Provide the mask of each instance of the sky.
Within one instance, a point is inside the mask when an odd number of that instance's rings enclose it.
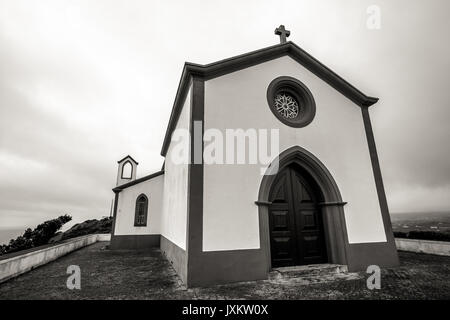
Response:
[[[448,37],[450,25],[448,0],[356,0],[266,1],[200,0],[178,1],[97,0],[79,1],[60,0],[48,1],[0,0],[0,228],[33,227],[43,221],[68,212],[76,222],[109,215],[117,171],[117,161],[129,153],[139,162],[138,177],[160,170],[163,161],[160,151],[184,62],[208,63],[276,44],[280,41],[273,30],[282,23],[291,31],[290,39],[365,93],[381,99],[370,110],[388,201],[391,212],[422,212],[450,210],[450,148],[449,107],[450,47]],[[380,29],[368,29],[369,5],[376,5],[380,10]]]

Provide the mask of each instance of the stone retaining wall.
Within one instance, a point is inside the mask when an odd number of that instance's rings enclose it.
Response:
[[[71,252],[99,241],[110,241],[110,234],[93,234],[91,235],[81,236],[70,240],[66,242],[42,249],[0,261],[0,283],[24,273],[25,273],[37,267],[45,264]]]
[[[397,250],[407,251],[439,255],[450,256],[450,242],[440,241],[421,240],[415,239],[395,238]]]

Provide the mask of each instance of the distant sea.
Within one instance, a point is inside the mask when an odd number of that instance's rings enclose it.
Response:
[[[27,228],[0,228],[0,245],[4,244],[8,244],[11,239],[15,239],[17,236],[22,235],[24,231]]]
[[[446,211],[442,212],[402,212],[390,213],[392,220],[424,220],[422,219],[430,220],[434,220],[449,219],[450,217],[450,213],[449,211]]]

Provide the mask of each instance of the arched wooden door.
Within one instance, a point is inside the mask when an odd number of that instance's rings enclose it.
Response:
[[[327,262],[327,257],[321,213],[318,207],[318,203],[320,196],[314,183],[304,175],[301,172],[294,164],[285,168],[278,174],[271,191],[269,199],[272,203],[269,208],[269,219],[271,250],[272,267],[278,267],[322,263]]]

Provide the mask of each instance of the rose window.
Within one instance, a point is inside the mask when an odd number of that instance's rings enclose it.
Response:
[[[299,113],[299,106],[296,100],[290,95],[282,93],[283,94],[279,94],[275,97],[275,101],[274,101],[277,112],[287,119],[292,119],[297,117]]]

